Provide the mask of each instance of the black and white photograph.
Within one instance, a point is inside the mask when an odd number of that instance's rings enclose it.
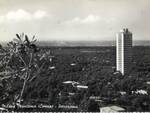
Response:
[[[12,112],[16,113],[21,112],[75,112],[103,112],[107,113],[112,112],[150,112],[150,0],[0,0],[0,112]]]

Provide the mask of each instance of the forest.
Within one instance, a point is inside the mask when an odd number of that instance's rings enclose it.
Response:
[[[133,46],[133,59],[130,73],[123,76],[120,72],[116,72],[116,51],[114,46],[106,47],[97,46],[93,47],[56,47],[48,46],[50,47],[45,47],[38,45],[35,36],[29,38],[26,34],[22,33],[23,34],[16,34],[16,38],[9,42],[6,47],[0,46],[0,107],[7,109],[10,111],[76,111],[80,112],[91,111],[99,111],[100,107],[112,105],[116,105],[121,107],[125,109],[125,111],[134,111],[138,112],[143,111],[150,111],[150,46]],[[20,105],[31,105],[36,107],[34,109],[30,108],[21,108]],[[41,107],[45,105],[51,105],[51,108]],[[8,108],[8,106],[14,106],[14,108]],[[59,106],[69,106],[67,107],[61,107]]]

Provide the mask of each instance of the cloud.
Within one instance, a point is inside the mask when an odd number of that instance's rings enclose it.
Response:
[[[5,22],[10,22],[14,21],[17,22],[24,21],[28,21],[37,19],[41,19],[49,16],[45,11],[39,10],[38,10],[33,13],[31,13],[22,9],[18,9],[17,11],[10,11],[6,14],[4,15],[0,15],[0,23]]]
[[[32,16],[31,14],[21,9],[20,9],[16,11],[11,11],[6,14],[5,16],[7,20],[13,20],[17,21],[24,20],[30,20]]]
[[[45,11],[39,10],[35,12],[33,16],[35,19],[41,19],[45,17],[46,17],[50,16],[48,15],[47,14]]]
[[[104,17],[106,16],[101,17],[97,15],[89,14],[91,15],[86,16],[88,17],[82,18],[76,17],[71,20],[66,21],[65,23],[70,24],[90,24],[100,22],[98,23],[102,23],[105,24],[103,23],[107,24],[111,24],[115,22],[116,22],[116,18],[112,17]]]
[[[76,17],[71,20],[66,21],[66,23],[75,23],[86,24],[98,22],[100,19],[100,17],[99,16],[90,14],[90,16],[89,14],[86,18],[82,18]]]
[[[99,16],[91,15],[87,15],[89,16],[81,21],[84,23],[91,23],[96,22],[100,20],[100,17]]]

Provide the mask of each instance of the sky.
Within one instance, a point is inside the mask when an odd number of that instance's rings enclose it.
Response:
[[[16,33],[24,33],[30,36],[31,38],[34,34],[38,40],[61,41],[94,41],[111,40],[115,40],[116,34],[120,29],[124,28],[128,28],[133,34],[133,40],[150,40],[149,34],[150,32],[150,20],[149,22],[150,14],[150,0],[0,0],[0,41],[9,41],[13,39]]]

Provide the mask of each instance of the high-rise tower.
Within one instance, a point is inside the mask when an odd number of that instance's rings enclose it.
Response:
[[[124,29],[122,30],[118,33],[117,33],[116,48],[116,63],[117,71],[120,71],[122,74],[123,75],[129,72],[131,67],[132,57],[132,34],[128,29]]]

